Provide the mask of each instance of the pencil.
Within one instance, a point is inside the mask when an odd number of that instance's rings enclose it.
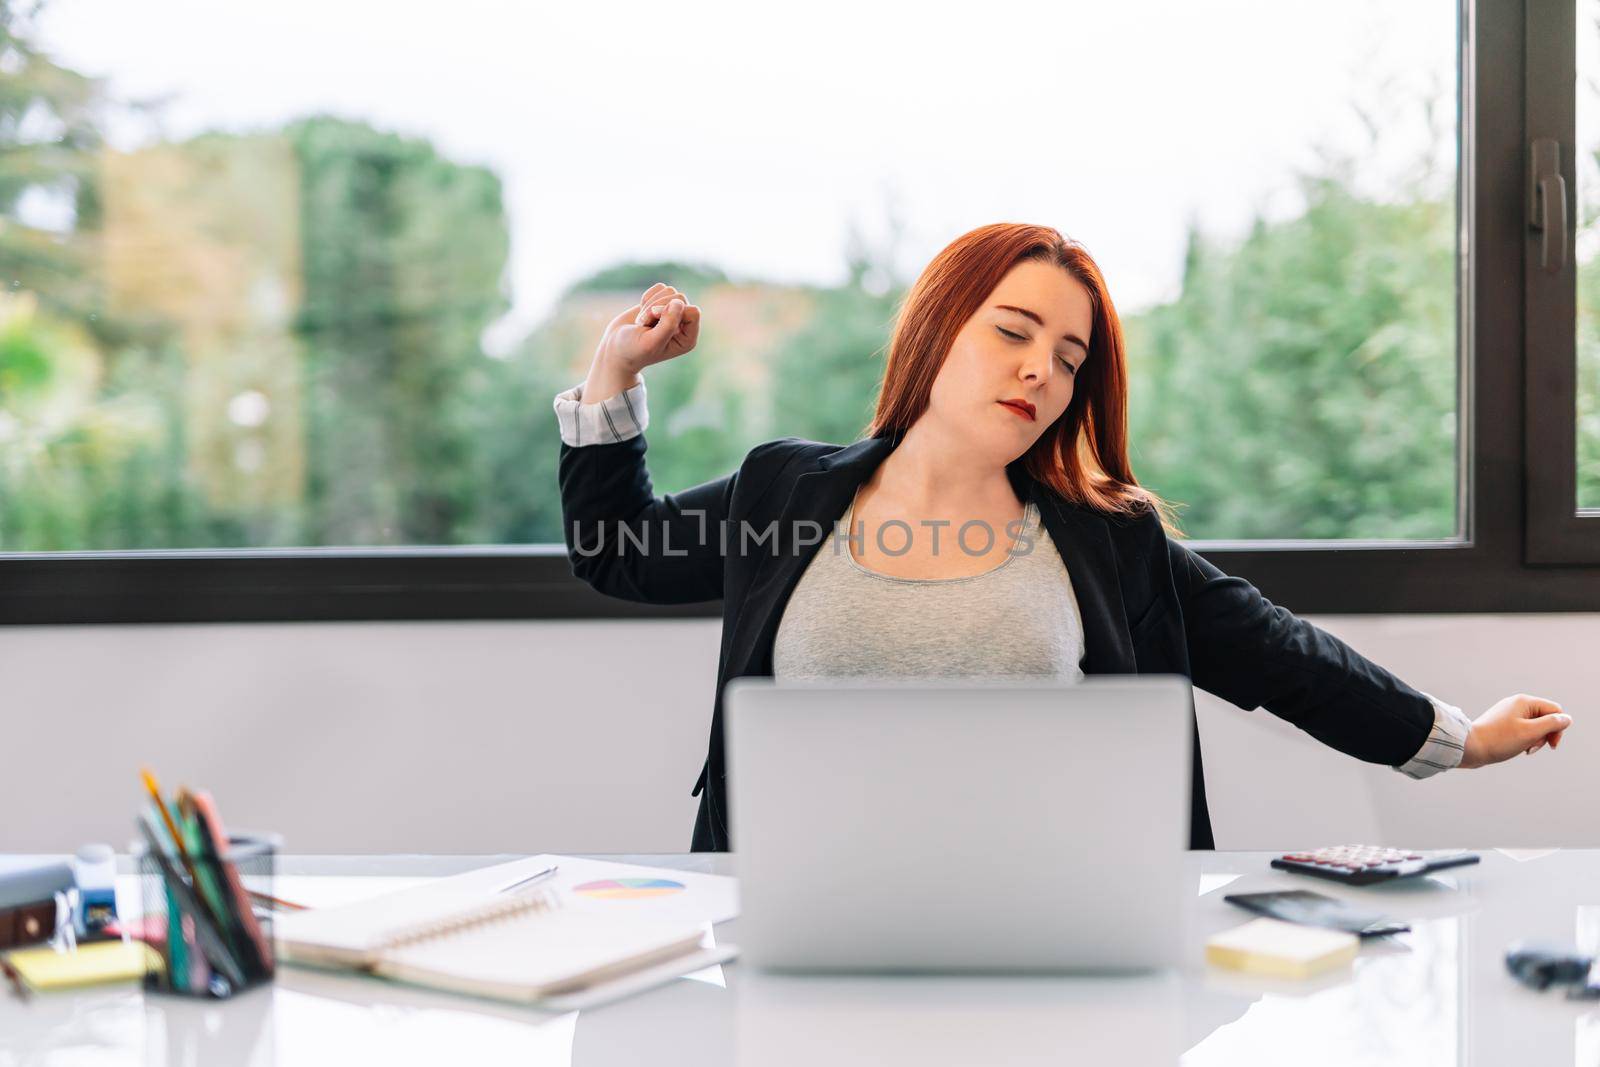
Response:
[[[144,784],[152,799],[182,862],[190,876],[192,883],[198,884],[195,878],[195,870],[183,842],[183,838],[163,799],[158,785],[149,768],[141,768],[140,773]]]
[[[221,929],[223,925],[223,916],[213,914],[209,904],[205,900],[195,866],[184,844],[184,839],[163,799],[157,782],[148,768],[141,768],[141,776],[145,786],[149,792],[177,851],[179,858],[188,874],[197,901],[204,912]]]

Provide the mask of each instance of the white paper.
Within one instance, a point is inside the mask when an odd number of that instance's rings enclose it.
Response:
[[[557,874],[540,885],[556,888],[566,908],[601,914],[656,919],[669,922],[718,923],[737,917],[739,910],[737,878],[671,869],[545,854],[492,869],[509,871],[508,883],[516,878],[516,869],[529,874],[553,865],[558,867]],[[683,886],[682,890],[669,889],[656,896],[616,899],[578,890],[581,886],[609,879],[621,880],[630,878],[665,881]]]

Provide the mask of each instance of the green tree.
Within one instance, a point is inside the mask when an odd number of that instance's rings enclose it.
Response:
[[[894,270],[894,244],[874,245],[853,232],[846,253],[847,278],[844,284],[818,291],[815,317],[775,354],[775,420],[778,433],[843,444],[855,441],[870,422],[881,385],[895,310],[906,289]]]
[[[1575,196],[1576,210],[1574,251],[1576,263],[1577,455],[1577,506],[1586,509],[1600,508],[1600,256],[1595,252],[1600,233],[1600,144],[1590,143],[1579,148]],[[1578,110],[1579,139],[1594,135],[1593,120],[1600,107],[1600,71],[1579,69]],[[1589,16],[1587,29],[1580,25],[1579,31],[1600,34],[1600,17]]]
[[[473,479],[481,470],[474,397],[488,371],[481,345],[483,330],[509,307],[503,279],[510,246],[499,179],[486,168],[463,166],[442,158],[431,145],[333,118],[314,118],[288,128],[302,167],[302,235],[305,296],[297,330],[306,350],[308,439],[307,542],[313,544],[454,544],[472,538],[483,490]]]
[[[154,333],[106,313],[96,260],[100,207],[97,165],[104,142],[102,127],[109,102],[101,82],[56,63],[33,42],[41,4],[0,0],[0,551],[39,551],[150,547],[209,543],[187,495],[178,392],[159,389],[181,365],[181,356]]]
[[[601,292],[640,295],[656,282],[665,281],[688,293],[703,292],[712,285],[725,283],[730,280],[726,272],[712,265],[673,260],[641,261],[628,260],[596,271],[569,286],[565,296],[588,292]]]
[[[101,82],[56,64],[30,39],[43,4],[0,0],[0,278],[9,291],[29,290],[37,294],[46,313],[87,323],[97,317],[96,294],[86,267],[93,248],[86,239],[95,209],[94,163],[104,139],[100,126],[105,100]],[[41,213],[65,215],[67,226],[34,224]]]
[[[1195,538],[1444,538],[1455,533],[1455,250],[1452,202],[1427,199],[1385,204],[1364,200],[1339,181],[1320,176],[1304,182],[1307,209],[1301,216],[1274,224],[1258,220],[1238,248],[1215,248],[1191,228],[1180,297],[1129,319],[1131,437],[1135,470],[1141,481],[1186,508],[1180,515],[1185,532]]]

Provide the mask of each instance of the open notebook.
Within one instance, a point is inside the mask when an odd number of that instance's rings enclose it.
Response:
[[[735,947],[711,943],[710,924],[734,914],[733,879],[547,855],[474,871],[354,903],[280,915],[273,931],[284,961],[361,971],[430,987],[560,1009],[591,1006],[734,957]],[[558,878],[509,893],[500,889],[554,864]]]

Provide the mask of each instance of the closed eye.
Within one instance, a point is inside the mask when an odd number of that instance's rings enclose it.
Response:
[[[1010,339],[1017,341],[1025,341],[1026,338],[1002,327],[998,326],[995,328],[1003,335]],[[1076,367],[1067,358],[1060,358],[1060,361],[1064,367],[1075,375],[1076,373]]]

